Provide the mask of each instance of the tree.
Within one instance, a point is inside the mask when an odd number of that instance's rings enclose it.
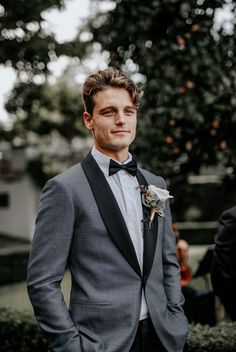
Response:
[[[32,78],[33,75],[47,72],[47,66],[55,52],[57,45],[54,35],[46,32],[43,28],[42,24],[43,20],[41,13],[54,5],[59,8],[63,6],[63,1],[59,0],[38,0],[33,4],[24,0],[20,2],[13,0],[1,0],[0,5],[1,18],[0,29],[1,50],[0,55],[0,62],[5,64],[10,65],[18,71],[27,73],[28,77]]]
[[[81,95],[81,86],[69,79],[68,74],[69,68],[55,84],[44,83],[38,86],[32,82],[25,83],[20,81],[12,91],[8,101],[6,104],[6,108],[14,121],[12,130],[8,132],[6,140],[10,140],[14,144],[15,140],[19,143],[33,145],[37,148],[34,158],[29,160],[27,169],[35,182],[41,188],[47,179],[62,171],[72,163],[77,161],[82,157],[83,153],[81,146],[81,139],[88,138],[88,133],[83,123],[82,116],[83,109]]]
[[[51,84],[48,78],[50,74],[49,64],[61,55],[76,56],[79,62],[78,56],[83,56],[87,46],[79,40],[62,43],[58,43],[53,33],[44,26],[43,12],[53,7],[63,8],[64,0],[36,0],[33,5],[28,1],[22,0],[20,3],[14,0],[0,0],[0,38],[1,44],[0,63],[14,68],[17,73],[17,81],[5,106],[13,122],[12,130],[6,130],[4,124],[0,124],[0,137],[12,143],[18,143],[27,144],[33,138],[40,148],[40,137],[47,136],[47,141],[53,140],[56,130],[62,139],[62,144],[66,142],[69,148],[74,137],[83,137],[87,135],[81,119],[82,112],[81,87],[71,79],[69,67],[64,73],[60,80],[55,84]],[[36,180],[41,186],[50,172],[45,171],[50,162],[41,151],[37,160],[29,165],[30,172],[33,176],[42,175]],[[34,171],[37,166],[37,172]]]
[[[63,0],[36,0],[33,5],[28,1],[23,0],[20,3],[14,0],[0,0],[0,14],[1,18],[0,27],[0,38],[1,44],[0,59],[0,63],[7,65],[11,65],[16,71],[18,75],[18,80],[12,92],[9,100],[6,104],[6,109],[12,116],[14,120],[14,126],[11,135],[15,131],[25,136],[27,131],[33,130],[34,132],[44,134],[49,132],[54,129],[58,129],[62,135],[70,139],[73,133],[72,131],[76,113],[81,111],[81,104],[76,104],[75,92],[64,84],[60,83],[58,89],[46,81],[49,73],[48,64],[62,54],[72,56],[84,55],[85,45],[78,40],[75,42],[58,43],[54,35],[43,24],[44,20],[42,16],[42,13],[52,7],[62,8],[65,5]],[[58,115],[57,121],[61,119],[61,123],[52,121],[47,121],[47,113],[50,120],[51,116],[50,111]],[[3,125],[1,134],[7,137],[6,134]],[[69,113],[67,119],[61,118],[65,113]]]
[[[32,3],[26,0],[19,1],[13,0],[0,0],[0,15],[1,19],[0,26],[0,38],[1,44],[0,59],[0,63],[12,66],[17,71],[19,75],[23,73],[24,80],[28,79],[28,81],[32,80],[35,75],[48,74],[48,64],[58,56],[63,54],[71,56],[80,56],[84,49],[84,44],[78,41],[75,43],[71,42],[63,43],[58,43],[54,35],[50,30],[45,28],[42,13],[47,10],[53,7],[60,9],[64,6],[64,0],[38,0]]]
[[[144,95],[139,115],[139,127],[138,136],[134,150],[144,166],[175,181],[180,177],[184,178],[191,173],[199,173],[202,167],[211,165],[225,168],[225,172],[235,176],[236,166],[236,141],[235,136],[236,120],[235,105],[236,77],[235,32],[227,36],[222,29],[218,34],[213,31],[215,10],[224,5],[225,1],[193,0],[188,1],[172,0],[150,0],[147,4],[146,0],[118,0],[115,9],[90,21],[89,28],[93,35],[93,42],[98,42],[102,45],[102,49],[110,52],[110,64],[134,75],[140,73],[142,78]]]
[[[87,136],[85,127],[82,122],[82,113],[83,111],[81,95],[81,87],[76,83],[68,85],[67,80],[63,80],[64,76],[54,85],[47,83],[40,85],[36,85],[33,83],[24,83],[22,82],[15,86],[6,105],[6,109],[14,119],[13,130],[16,136],[20,137],[23,141],[27,141],[27,136],[29,132],[33,132],[35,134],[40,136],[49,135],[55,130],[59,132],[61,136],[65,138],[69,143],[76,136],[84,137]]]

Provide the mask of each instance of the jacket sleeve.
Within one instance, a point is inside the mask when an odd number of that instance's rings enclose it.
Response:
[[[69,252],[74,229],[75,213],[73,201],[65,187],[60,181],[53,179],[46,183],[42,193],[39,206],[39,210],[36,221],[36,226],[28,265],[27,284],[28,292],[39,326],[46,335],[50,345],[55,352],[82,352],[79,334],[71,318],[65,303],[60,284],[63,278]]]
[[[168,301],[168,305],[170,309],[183,311],[182,307],[184,303],[184,299],[181,288],[180,269],[177,259],[176,250],[176,242],[172,228],[172,218],[171,214],[169,201],[167,201],[165,212],[164,223],[163,249],[163,264],[164,282],[164,286]],[[166,187],[164,180],[163,181],[164,189]]]

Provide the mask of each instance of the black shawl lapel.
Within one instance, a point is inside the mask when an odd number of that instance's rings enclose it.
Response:
[[[98,206],[101,215],[108,232],[116,245],[129,263],[133,268],[138,275],[141,276],[141,272],[133,244],[123,217],[119,207],[108,183],[106,180],[104,175],[90,152],[85,159],[81,163],[81,164],[89,183]]]
[[[149,212],[148,208],[143,205],[144,227],[143,235],[144,241],[143,267],[143,284],[145,285],[149,276],[152,266],[156,247],[158,228],[158,217],[156,213],[152,223],[151,228],[149,228],[148,223],[148,218]],[[137,178],[140,185],[148,186],[148,184],[145,178],[139,169],[137,172]]]

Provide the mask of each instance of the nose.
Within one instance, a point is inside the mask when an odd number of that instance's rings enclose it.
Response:
[[[116,124],[120,125],[121,123],[122,125],[126,123],[125,114],[123,112],[119,112],[118,110],[116,117],[116,122],[115,120]]]

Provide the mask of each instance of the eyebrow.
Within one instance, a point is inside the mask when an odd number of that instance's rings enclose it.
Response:
[[[112,106],[107,106],[99,110],[99,113],[101,113],[105,111],[110,109],[111,110],[117,110],[117,109],[116,107],[111,105]],[[124,110],[130,109],[131,110],[136,110],[136,107],[134,106],[128,105],[124,107]]]

